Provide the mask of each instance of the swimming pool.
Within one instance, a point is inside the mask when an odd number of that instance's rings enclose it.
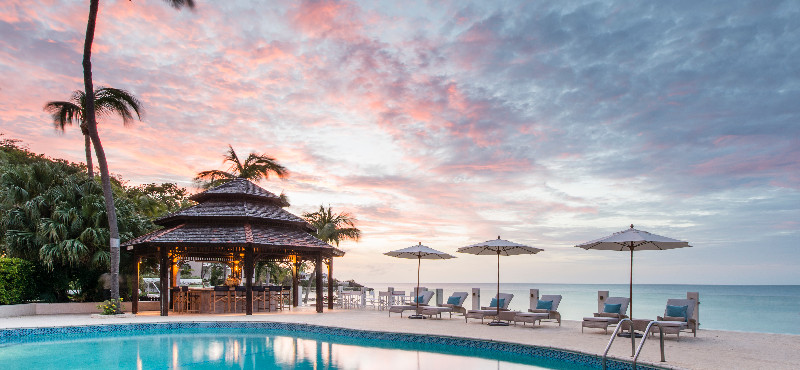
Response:
[[[599,368],[600,360],[595,356],[546,348],[509,343],[449,337],[367,331],[287,323],[253,322],[181,322],[174,323],[131,324],[1,330],[0,335],[0,362],[4,369],[42,368],[207,369],[232,368],[288,369],[378,369],[382,370],[431,369],[584,369]],[[623,369],[632,367],[627,363],[610,360],[608,369]],[[638,366],[645,369],[653,367]]]

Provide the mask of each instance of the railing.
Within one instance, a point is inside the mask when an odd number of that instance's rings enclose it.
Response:
[[[602,359],[602,369],[606,370],[607,355],[618,333],[621,329],[623,323],[627,321],[630,325],[631,339],[631,355],[633,358],[633,369],[636,369],[636,364],[638,357],[642,350],[648,334],[652,326],[655,325],[659,327],[660,337],[661,362],[665,362],[664,339],[664,333],[660,323],[656,321],[649,322],[647,326],[639,346],[636,350],[633,320],[627,319],[621,319],[614,331],[604,352]]]
[[[606,370],[607,355],[618,333],[622,327],[622,323],[626,322],[630,322],[631,332],[633,332],[633,323],[630,319],[626,318],[619,321],[611,337],[603,355],[602,360],[602,369]],[[632,345],[631,354],[632,358],[635,354],[635,335],[631,334],[631,347]]]
[[[661,325],[658,321],[651,321],[648,325],[645,331],[639,346],[634,356],[633,363],[633,369],[636,370],[636,363],[639,355],[642,349],[647,338],[647,334],[650,333],[651,326],[655,325],[659,328],[660,340],[661,362],[665,362],[664,337],[664,333],[663,329]]]

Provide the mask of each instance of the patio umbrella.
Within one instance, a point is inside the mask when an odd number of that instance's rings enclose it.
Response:
[[[633,224],[629,229],[615,233],[609,236],[577,245],[576,247],[587,249],[622,251],[630,250],[630,274],[629,293],[631,318],[633,318],[632,286],[633,268],[633,252],[636,250],[659,250],[672,249],[686,247],[692,247],[686,242],[666,237],[635,229]]]
[[[416,294],[419,297],[421,259],[446,259],[455,258],[455,256],[430,248],[421,244],[421,242],[417,245],[413,246],[385,253],[384,254],[392,257],[414,259],[418,259],[418,271],[417,275],[418,279]],[[420,309],[419,302],[417,302],[417,307],[416,314],[408,317],[411,319],[422,319],[425,317],[420,314]]]
[[[489,325],[497,326],[502,325],[508,325],[508,323],[499,320],[500,304],[499,294],[500,272],[500,255],[506,256],[524,254],[535,254],[544,250],[537,248],[524,245],[501,239],[499,235],[496,239],[459,248],[457,252],[479,255],[497,255],[498,276],[497,283],[497,293],[496,297],[497,307],[497,315],[498,319],[489,323]]]

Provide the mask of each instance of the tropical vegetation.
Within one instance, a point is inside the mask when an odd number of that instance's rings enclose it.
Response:
[[[242,161],[230,144],[229,149],[224,156],[224,163],[231,163],[227,171],[217,170],[209,170],[198,173],[195,179],[203,188],[209,188],[217,186],[234,179],[241,178],[256,182],[269,178],[270,174],[274,174],[282,179],[288,177],[289,171],[283,166],[278,163],[275,159],[264,154],[250,153],[244,161]]]
[[[33,263],[37,284],[35,294],[23,296],[22,301],[34,299],[46,301],[101,300],[106,298],[100,277],[109,271],[110,252],[106,246],[110,237],[102,189],[98,183],[88,178],[85,166],[32,153],[18,145],[18,141],[7,139],[0,143],[0,239],[0,254]],[[185,190],[173,184],[152,184],[135,187],[124,186],[122,181],[114,178],[113,185],[118,213],[121,237],[126,240],[153,230],[155,226],[150,219],[189,203]],[[127,282],[126,296],[135,290],[136,282]],[[132,267],[131,257],[125,255],[124,266]]]
[[[361,236],[361,231],[355,225],[356,220],[351,214],[346,212],[334,213],[331,207],[326,208],[321,204],[319,210],[315,212],[309,212],[302,214],[303,218],[313,226],[316,230],[314,236],[323,241],[329,243],[334,243],[337,247],[340,242],[346,240],[359,241]],[[309,279],[307,289],[304,298],[305,303],[308,299],[308,293],[311,289],[312,283],[315,279],[316,273],[316,269],[314,269]]]

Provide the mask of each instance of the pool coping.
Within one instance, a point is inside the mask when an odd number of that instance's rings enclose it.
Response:
[[[257,329],[295,331],[306,333],[330,335],[350,338],[373,339],[412,343],[435,344],[509,353],[531,356],[544,359],[552,359],[599,368],[602,368],[602,356],[579,351],[555,347],[467,337],[358,329],[303,323],[296,323],[269,321],[186,321],[176,322],[159,321],[144,323],[102,323],[87,325],[75,325],[44,327],[33,327],[0,329],[0,346],[17,342],[22,343],[41,341],[43,336],[75,335],[96,333],[135,332],[178,329]],[[633,369],[632,361],[609,355],[607,359],[607,369]],[[680,369],[666,364],[656,364],[646,361],[637,361],[636,367],[643,369]]]

